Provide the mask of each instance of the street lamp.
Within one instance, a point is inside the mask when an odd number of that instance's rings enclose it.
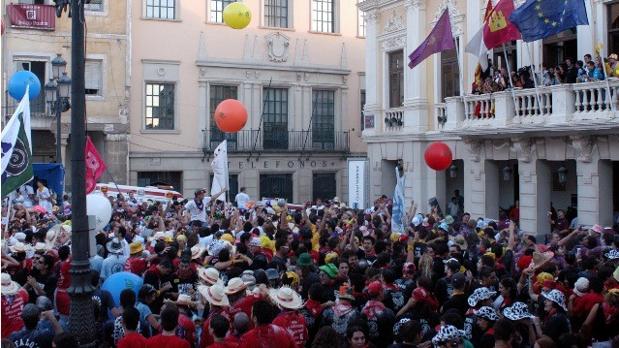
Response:
[[[49,82],[45,85],[45,98],[50,107],[49,108],[50,116],[55,116],[56,120],[56,163],[62,164],[61,133],[61,114],[69,109],[69,103],[71,80],[67,75],[66,70],[66,61],[62,58],[61,54],[59,54],[51,61],[52,69],[52,77]],[[62,198],[63,194],[61,191],[58,196],[58,204],[62,207]]]
[[[71,188],[72,200],[71,205],[72,213],[71,218],[72,224],[71,247],[72,256],[70,273],[71,277],[71,285],[67,290],[71,299],[69,322],[69,331],[77,336],[81,346],[96,346],[96,335],[93,323],[95,322],[92,297],[94,289],[91,283],[91,274],[89,262],[89,226],[86,207],[85,160],[86,127],[85,122],[85,66],[84,47],[85,40],[84,29],[86,25],[84,14],[84,5],[87,1],[79,0],[55,0],[56,12],[57,17],[61,17],[63,12],[70,8],[69,14],[71,19],[71,103]],[[62,80],[65,75],[60,73],[61,65],[58,64],[58,77]],[[59,89],[65,88],[59,83]]]

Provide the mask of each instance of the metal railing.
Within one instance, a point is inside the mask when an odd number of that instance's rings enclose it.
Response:
[[[264,129],[260,131],[256,130],[243,130],[236,133],[223,133],[216,129],[203,130],[203,150],[206,152],[212,152],[225,138],[228,142],[228,152],[250,152],[254,151],[269,152],[349,152],[349,132],[345,131],[336,131],[332,129],[327,129],[304,131],[292,131],[272,130]]]
[[[30,101],[30,106],[31,118],[51,118],[55,117],[55,116],[47,112],[48,105],[46,104],[43,90],[41,93],[36,99]],[[2,107],[2,117],[4,121],[8,121],[12,115],[19,104],[19,101],[16,100],[9,95],[8,92],[5,92],[1,107]]]

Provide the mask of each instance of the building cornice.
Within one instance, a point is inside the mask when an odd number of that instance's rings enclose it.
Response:
[[[299,72],[314,73],[336,75],[349,75],[352,70],[323,66],[305,66],[291,65],[287,66],[251,63],[239,61],[225,60],[227,61],[207,60],[196,60],[196,64],[198,67],[211,68],[242,69],[246,69],[266,71],[276,71]]]

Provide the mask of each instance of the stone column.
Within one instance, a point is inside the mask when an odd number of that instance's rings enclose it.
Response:
[[[482,23],[483,18],[481,17],[484,15],[486,2],[484,1],[482,6],[482,1],[478,0],[467,0],[466,17],[466,23],[467,41],[470,41],[471,39],[481,28],[480,23]],[[474,72],[479,61],[477,57],[469,56],[467,58],[467,64],[465,70],[471,77]],[[462,36],[460,40],[463,40]],[[460,53],[464,55],[464,52]],[[464,81],[467,81],[466,77]]]
[[[374,117],[374,128],[367,128],[362,132],[368,135],[374,134],[379,126],[380,122],[380,105],[378,101],[379,96],[377,86],[379,86],[378,79],[383,77],[379,72],[377,59],[378,55],[377,31],[378,13],[375,9],[365,13],[366,25],[366,44],[365,64],[366,92],[366,102],[364,110],[364,115]]]
[[[301,168],[293,172],[293,201],[303,203],[307,197],[312,197],[312,173],[311,169]]]
[[[539,236],[543,236],[550,233],[550,223],[547,214],[550,208],[551,191],[552,181],[551,172],[548,163],[544,160],[532,159],[528,161],[519,160],[518,165],[519,174],[520,208],[520,228],[526,232]]]
[[[427,60],[417,65],[413,70],[405,66],[404,89],[404,127],[415,132],[424,132],[428,129],[426,74],[426,69],[428,65]],[[425,5],[423,1],[410,0],[405,2],[406,12],[407,35],[406,37],[405,56],[414,51],[425,38],[428,31],[426,27],[426,14]],[[404,61],[408,62],[407,57]]]
[[[593,0],[593,7],[588,14],[595,12],[595,17],[596,19],[593,24],[591,18],[593,17],[589,16],[589,26],[595,25],[595,34],[594,38],[595,42],[594,45],[600,42],[603,43],[608,43],[607,12],[607,5],[604,0]],[[600,53],[602,57],[607,57],[609,53],[607,45],[604,45],[602,48]],[[595,52],[591,51],[589,52],[594,58]],[[579,59],[583,59],[580,55]],[[580,45],[580,39],[579,42]]]
[[[210,114],[207,109],[208,101],[208,83],[205,81],[198,81],[198,129],[195,131],[199,132],[199,136],[200,142],[204,148],[207,144],[207,138],[206,136],[210,127]]]
[[[571,141],[576,153],[577,161],[576,169],[577,173],[578,219],[579,224],[588,225],[598,224],[607,225],[612,225],[613,210],[612,205],[612,177],[613,173],[611,161],[604,160],[600,160],[597,151],[593,151],[593,142],[591,138],[584,136],[572,136]]]
[[[105,150],[104,157],[107,167],[108,172],[113,176],[114,180],[118,183],[127,183],[128,179],[127,174],[127,169],[128,149],[127,134],[123,133],[119,134],[107,133],[105,136]]]

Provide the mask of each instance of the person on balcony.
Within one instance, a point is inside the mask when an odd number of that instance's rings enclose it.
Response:
[[[608,62],[606,64],[606,72],[608,77],[619,77],[619,68],[618,55],[615,53],[611,53],[608,58]]]

